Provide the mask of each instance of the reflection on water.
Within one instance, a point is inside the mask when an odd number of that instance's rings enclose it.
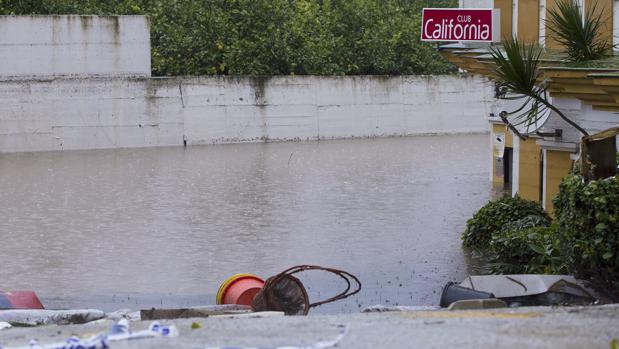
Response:
[[[298,143],[228,145],[180,148],[137,149],[0,155],[0,236],[2,240],[0,279],[4,289],[35,289],[49,307],[98,307],[107,309],[212,304],[220,282],[234,273],[247,272],[266,277],[295,264],[318,264],[341,268],[357,274],[365,284],[361,293],[352,299],[322,308],[321,312],[356,311],[358,307],[380,303],[420,305],[437,304],[441,288],[447,281],[463,279],[468,270],[459,237],[467,218],[488,200],[491,191],[487,170],[489,151],[487,135],[461,135]],[[339,279],[313,273],[304,279],[313,298],[328,297],[339,289]]]

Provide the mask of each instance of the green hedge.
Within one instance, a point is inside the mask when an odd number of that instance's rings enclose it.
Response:
[[[406,1],[402,0],[140,0],[0,0],[0,14],[145,14],[151,17],[152,65],[153,75],[194,75],[209,74],[264,75],[310,74],[317,75],[372,74],[396,75],[401,74],[441,74],[455,72],[455,67],[444,60],[430,43],[420,43],[421,7],[457,7],[457,0]]]
[[[516,274],[529,273],[552,274],[561,274],[567,272],[569,264],[565,259],[563,253],[563,246],[557,236],[556,226],[534,226],[521,229],[505,230],[493,236],[485,255],[488,270],[495,274]]]
[[[466,230],[462,235],[463,242],[465,246],[473,249],[482,251],[487,249],[493,236],[503,230],[506,224],[508,230],[512,230],[510,227],[521,225],[525,227],[550,224],[550,218],[538,203],[515,196],[516,197],[504,197],[496,201],[491,201],[484,206],[470,219],[467,222]],[[528,224],[531,222],[538,222],[535,224]]]
[[[592,181],[585,183],[580,175],[570,175],[561,182],[559,195],[554,200],[556,220],[561,239],[565,241],[567,248],[565,254],[573,264],[573,270],[581,277],[592,278],[611,289],[619,287],[619,178],[615,176],[608,179]]]
[[[570,174],[562,181],[558,196],[554,199],[555,213],[555,220],[550,227],[548,217],[537,204],[516,198],[504,198],[482,207],[468,223],[466,232],[463,236],[465,245],[472,247],[486,264],[482,270],[494,273],[528,273],[573,274],[578,277],[591,280],[596,287],[612,299],[619,299],[619,177],[586,182],[579,174]]]

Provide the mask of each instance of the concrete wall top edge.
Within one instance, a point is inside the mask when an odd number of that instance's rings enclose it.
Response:
[[[471,79],[486,80],[485,78],[472,74],[461,73],[457,74],[422,75],[199,75],[193,76],[189,75],[173,76],[152,76],[152,80],[202,80],[206,79],[215,80],[237,80],[262,79],[266,80],[287,79],[311,79],[334,80],[346,80],[369,79],[378,80],[403,79],[407,80],[420,79],[439,79],[443,78],[466,79]]]
[[[325,76],[313,75],[293,75],[261,76],[229,75],[207,75],[185,76],[145,76],[140,73],[121,73],[117,74],[73,74],[57,75],[9,76],[0,76],[0,82],[39,82],[59,80],[82,80],[86,79],[101,80],[112,80],[116,79],[129,80],[149,80],[155,83],[178,83],[182,82],[189,83],[202,83],[207,80],[224,82],[235,81],[245,81],[258,78],[263,78],[267,80],[308,80],[312,79],[321,80],[330,80],[337,79],[343,81],[351,79],[386,80],[380,76],[372,75]],[[390,79],[397,80],[401,79],[414,80],[424,79],[425,80],[439,80],[447,78],[462,79],[479,79],[472,75],[446,75],[413,75],[389,76]]]

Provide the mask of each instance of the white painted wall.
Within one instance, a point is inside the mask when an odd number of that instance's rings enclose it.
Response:
[[[517,38],[518,30],[518,0],[513,0],[512,3],[512,36],[513,38]]]
[[[0,81],[0,152],[36,151],[182,145],[185,138],[189,144],[331,139],[338,138],[399,136],[425,134],[488,132],[487,118],[494,102],[492,85],[484,78],[469,76],[420,76],[386,77],[375,76],[329,77],[298,76],[265,78],[231,77],[152,78],[67,78]]]
[[[150,43],[149,20],[144,16],[82,16],[65,15],[61,16],[0,16],[0,78],[39,78],[63,76],[150,76],[151,67],[150,60]]]
[[[582,127],[590,133],[595,133],[619,125],[619,113],[615,113],[606,111],[593,110],[591,106],[583,103],[580,100],[572,98],[561,98],[553,97],[553,104],[563,112],[567,117],[576,122]],[[545,132],[551,132],[555,129],[563,129],[563,140],[567,142],[579,143],[582,135],[573,127],[563,120],[552,111],[550,116],[542,129]]]
[[[541,47],[545,47],[546,35],[546,0],[539,0],[539,44]]]
[[[612,19],[613,25],[613,45],[614,45],[613,49],[615,52],[619,51],[619,0],[614,0],[613,3],[613,21]]]
[[[493,8],[494,1],[492,0],[459,0],[459,7],[462,8]]]

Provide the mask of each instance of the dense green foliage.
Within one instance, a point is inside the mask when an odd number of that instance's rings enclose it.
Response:
[[[520,229],[504,230],[494,235],[489,245],[486,257],[487,265],[491,273],[504,274],[539,273],[544,274],[560,274],[567,271],[568,265],[562,253],[564,247],[557,237],[556,226],[532,226]]]
[[[616,288],[619,282],[619,177],[615,176],[607,179],[585,182],[580,175],[570,175],[564,179],[561,185],[559,194],[554,201],[559,234],[559,238],[566,242],[565,257],[573,262],[573,270],[580,276],[594,279],[611,289]]]
[[[544,214],[545,215],[530,215],[520,219],[513,221],[504,224],[500,231],[502,233],[527,229],[535,227],[545,227],[550,225],[550,220],[548,216]]]
[[[202,0],[0,0],[0,14],[147,14],[151,19],[152,61],[154,75],[230,74],[237,75],[277,75],[300,74],[331,75],[354,74],[437,74],[454,72],[455,68],[440,57],[432,45],[420,42],[421,7],[457,7],[455,0]]]
[[[619,177],[586,182],[579,174],[572,174],[563,179],[558,196],[554,199],[555,219],[551,226],[548,216],[544,213],[540,214],[541,208],[536,204],[519,199],[503,199],[489,203],[480,209],[468,223],[465,235],[465,245],[474,247],[475,251],[486,264],[481,270],[502,274],[535,273],[562,274],[566,273],[590,280],[610,297],[616,297],[619,301],[619,246]],[[536,214],[528,215],[529,210]]]
[[[517,196],[515,197],[504,197],[498,200],[489,202],[478,211],[472,218],[468,220],[466,229],[462,236],[463,241],[465,246],[475,249],[481,250],[485,250],[488,246],[494,234],[500,232],[506,224],[511,224],[522,219],[527,219],[516,224],[525,224],[526,220],[536,221],[545,225],[549,225],[550,219],[546,213],[538,203],[526,200]]]

